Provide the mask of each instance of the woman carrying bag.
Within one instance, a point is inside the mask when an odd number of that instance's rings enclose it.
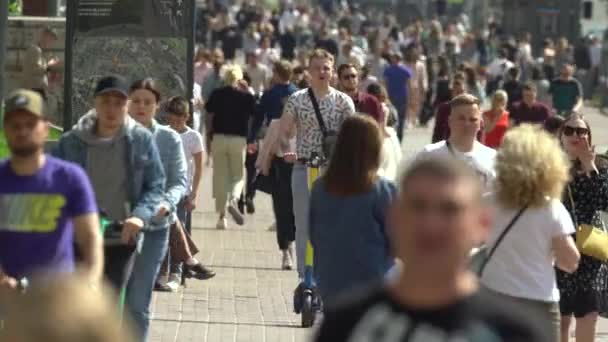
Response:
[[[589,225],[597,227],[602,227],[600,211],[608,209],[608,169],[606,163],[599,163],[592,143],[590,126],[581,115],[572,114],[562,125],[559,135],[563,147],[573,164],[570,181],[567,185],[562,200],[576,225]],[[582,257],[577,271],[571,274],[557,270],[557,279],[560,292],[560,308],[562,316],[562,327],[561,331],[562,341],[567,341],[573,315],[576,319],[576,342],[590,342],[595,340],[597,319],[599,314],[608,313],[608,262],[589,255],[586,250],[580,248],[581,239],[577,239],[577,245],[581,251]],[[606,232],[601,230],[604,234],[606,239]]]
[[[574,226],[568,212],[560,200],[565,185],[568,179],[569,162],[555,139],[539,127],[523,125],[509,131],[506,135],[502,147],[497,154],[496,165],[497,177],[495,183],[496,192],[486,197],[494,212],[494,222],[488,241],[489,255],[484,261],[480,274],[481,282],[488,292],[494,296],[517,304],[524,309],[535,311],[552,325],[552,341],[558,341],[560,330],[559,294],[553,265],[567,272],[575,272],[580,256],[571,236],[574,232]]]

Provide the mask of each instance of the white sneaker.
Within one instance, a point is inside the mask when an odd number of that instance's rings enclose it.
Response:
[[[225,217],[220,217],[216,225],[216,229],[221,230],[226,230],[228,226],[227,218]]]
[[[173,292],[177,292],[180,286],[181,279],[180,278],[178,274],[171,274],[167,283],[166,284],[171,290]]]
[[[293,268],[292,259],[288,250],[283,250],[282,253],[283,254],[282,259],[282,269],[285,270],[292,270]]]
[[[290,256],[291,260],[296,260],[295,251],[295,243],[293,242],[291,242],[288,247],[288,250],[287,250]]]
[[[267,230],[270,231],[276,231],[277,229],[277,225],[275,221],[273,224],[269,226]]]

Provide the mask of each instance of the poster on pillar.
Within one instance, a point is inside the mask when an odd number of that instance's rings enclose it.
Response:
[[[68,31],[66,37],[66,78],[70,78],[71,82],[66,82],[66,114],[68,118],[63,122],[67,129],[91,109],[95,85],[100,78],[110,75],[121,75],[131,82],[145,78],[152,78],[156,80],[164,98],[179,95],[190,98],[192,94],[192,63],[194,44],[194,12],[195,0],[70,0],[68,4],[67,19]]]

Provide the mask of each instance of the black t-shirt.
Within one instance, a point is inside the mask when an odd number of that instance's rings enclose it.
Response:
[[[500,342],[504,341],[515,342],[543,342],[551,340],[546,335],[550,328],[547,323],[537,321],[538,315],[530,315],[515,308],[509,303],[499,302],[495,299],[478,294],[460,300],[451,305],[436,310],[423,310],[405,307],[394,300],[386,290],[377,289],[369,294],[336,309],[326,311],[322,326],[316,338],[316,342],[428,342],[441,341]]]
[[[248,125],[249,119],[253,116],[255,109],[255,100],[253,95],[236,89],[230,86],[226,86],[213,91],[205,107],[206,111],[214,114],[212,124],[212,131],[216,134],[234,135],[247,137],[248,131]]]

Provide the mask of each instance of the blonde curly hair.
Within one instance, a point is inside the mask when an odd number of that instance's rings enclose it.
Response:
[[[505,136],[496,158],[496,168],[497,176],[495,186],[498,201],[504,206],[510,208],[520,208],[526,205],[530,207],[541,207],[547,203],[547,198],[553,199],[561,197],[565,185],[569,178],[570,162],[560,146],[558,141],[539,127],[528,124],[524,124],[508,131]]]

